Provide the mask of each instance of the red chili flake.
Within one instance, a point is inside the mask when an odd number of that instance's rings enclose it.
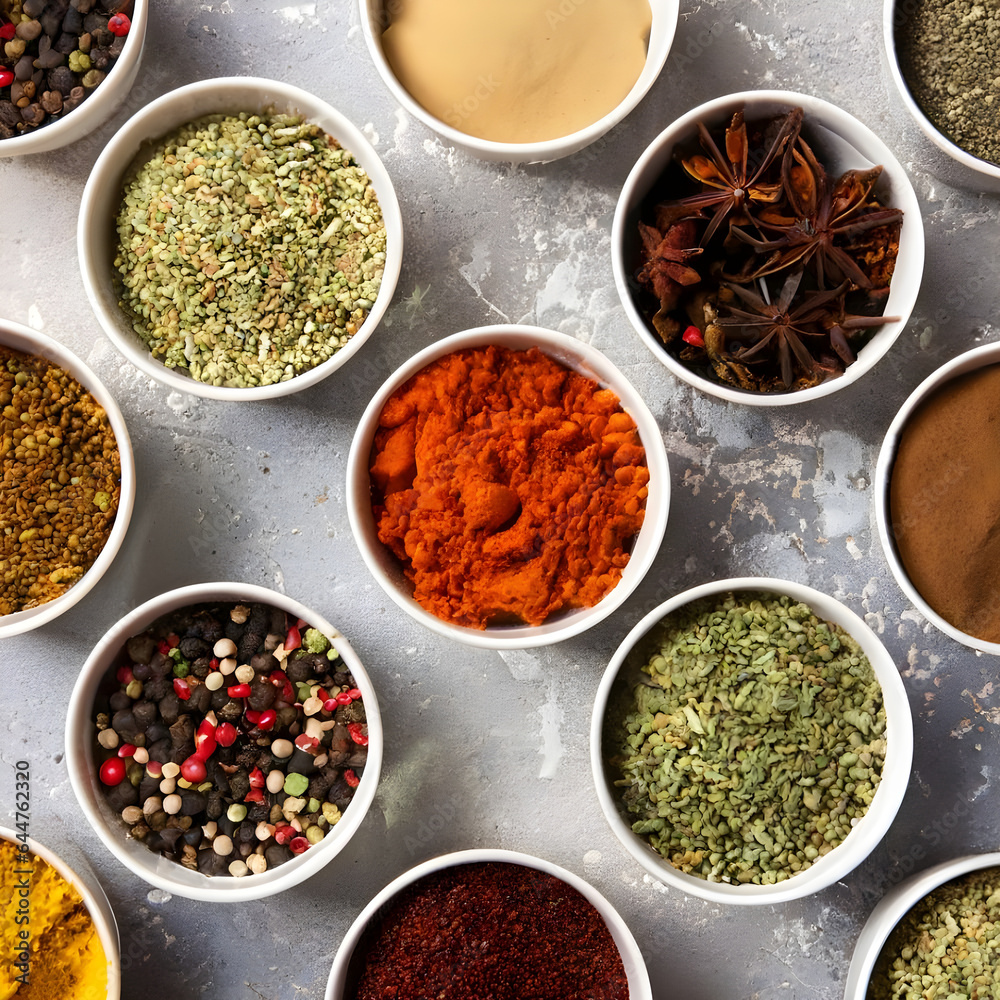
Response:
[[[249,697],[251,693],[251,687],[249,684],[242,683],[227,687],[227,693],[231,699],[240,699]]]
[[[223,747],[230,747],[235,741],[238,734],[234,725],[224,722],[218,725],[215,734],[215,738],[218,744]]]
[[[207,769],[203,760],[198,755],[192,755],[183,762],[180,766],[181,777],[193,784],[197,784],[205,780],[207,773]]]
[[[309,846],[309,840],[304,836],[296,836],[289,842],[288,846],[292,853],[296,855],[301,854],[307,850]]]
[[[297,835],[297,831],[290,824],[281,824],[276,827],[273,835],[276,842],[281,845],[286,845]]]
[[[262,788],[265,786],[266,780],[265,776],[260,768],[254,768],[249,775],[249,781],[251,788]]]
[[[251,788],[248,792],[243,801],[250,804],[260,804],[264,802],[264,792],[262,788]]]
[[[522,865],[490,862],[454,866],[428,875],[402,890],[380,913],[373,925],[373,939],[365,951],[365,964],[353,995],[358,1000],[378,1000],[388,996],[471,997],[529,996],[534,1000],[564,1000],[569,997],[599,996],[608,1000],[628,1000],[629,990],[624,965],[610,932],[595,907],[580,893],[555,876]]]
[[[283,645],[286,651],[293,651],[301,646],[301,635],[298,627],[293,625],[288,631]]]
[[[136,751],[136,746],[129,743],[125,743],[120,745],[117,751],[117,754],[119,758],[133,757]]]
[[[268,680],[274,685],[281,688],[280,699],[291,705],[294,701],[294,690],[286,674],[280,670],[275,670],[269,675]]]
[[[99,770],[99,776],[102,783],[109,786],[116,786],[124,780],[126,772],[126,765],[122,759],[114,757],[105,761],[101,766]]]
[[[171,633],[166,636],[166,641],[170,649],[178,647],[180,641],[180,637],[175,633]]]
[[[353,742],[361,746],[367,746],[369,742],[368,737],[363,731],[363,727],[361,723],[352,723],[347,726],[348,732]]]
[[[165,639],[160,639],[157,643],[157,649],[159,653],[165,656],[169,654],[170,647]]]
[[[127,685],[134,680],[134,675],[131,667],[123,664],[116,672],[116,680],[121,684]]]
[[[191,691],[189,683],[184,678],[174,678],[173,683],[173,688],[178,697],[184,701],[190,699],[191,695]]]
[[[219,669],[220,661],[218,657],[212,657],[209,662],[210,670],[215,671]]]
[[[258,728],[265,731],[272,729],[277,720],[277,712],[272,709],[267,709],[260,713],[257,723]]]
[[[352,768],[344,771],[343,777],[346,783],[352,788],[356,788],[360,784],[360,780]]]
[[[320,741],[316,738],[303,733],[296,737],[294,741],[294,745],[301,750],[307,751],[320,745]]]
[[[244,713],[245,719],[252,725],[258,725],[262,713],[258,711],[247,709]]]
[[[0,25],[0,40],[9,41],[15,37],[16,27],[12,22],[8,22]],[[13,79],[13,74],[10,75]]]
[[[691,345],[698,347],[705,347],[705,340],[699,328],[693,325],[689,325],[684,331],[682,335],[682,340]]]
[[[109,18],[107,26],[109,31],[116,36],[120,37],[128,34],[131,26],[131,22],[128,16],[123,13],[118,13]]]
[[[362,696],[362,692],[357,688],[352,688],[345,693],[349,696],[352,701],[360,699]]]

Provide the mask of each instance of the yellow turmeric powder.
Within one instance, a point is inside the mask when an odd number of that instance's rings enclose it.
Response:
[[[638,429],[613,392],[533,348],[523,352],[494,346],[451,353],[423,369],[389,398],[382,412],[370,455],[373,507],[381,540],[397,555],[414,587],[414,599],[433,614],[452,623],[477,628],[507,624],[541,624],[559,611],[595,605],[617,584],[643,520],[649,477]]]
[[[104,1000],[107,996],[107,959],[92,920],[77,890],[56,870],[40,857],[20,852],[16,843],[0,838],[0,920],[2,956],[0,963],[0,1000],[67,1000]]]

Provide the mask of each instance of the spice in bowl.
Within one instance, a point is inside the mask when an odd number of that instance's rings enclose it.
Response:
[[[323,839],[350,804],[367,760],[368,738],[364,703],[352,675],[338,663],[338,653],[323,633],[267,604],[220,602],[195,605],[166,615],[127,642],[120,664],[107,675],[95,705],[95,749],[99,779],[108,803],[127,825],[129,835],[165,857],[209,876],[258,874],[289,861]]]
[[[345,1000],[376,1000],[390,996],[432,996],[441,1000],[522,996],[540,1000],[562,1000],[569,997],[598,996],[612,1000],[627,1000],[629,992],[624,964],[608,928],[596,908],[577,890],[555,876],[526,866],[498,862],[479,862],[452,866],[426,875],[399,892],[370,923],[353,954],[362,967],[356,985],[345,993]]]
[[[668,353],[699,376],[715,383],[754,393],[786,393],[811,388],[843,374],[879,326],[897,320],[882,315],[898,253],[902,211],[884,205],[877,190],[882,166],[841,170],[820,153],[802,108],[793,108],[783,115],[746,121],[742,110],[735,112],[723,129],[711,130],[698,121],[697,136],[675,148],[673,160],[640,207],[638,267],[633,276],[636,303]]]
[[[396,555],[413,587],[413,599],[437,617],[454,624],[479,629],[501,625],[538,625],[569,609],[593,607],[618,583],[643,520],[650,476],[636,424],[613,392],[534,348],[523,351],[493,345],[451,352],[421,370],[390,396],[381,412],[370,455],[372,506],[380,540]]]
[[[557,139],[588,127],[610,113],[625,99],[644,69],[652,20],[649,0],[591,0],[558,6],[547,0],[506,0],[478,3],[456,0],[397,0],[384,6],[388,25],[380,37],[384,55],[401,86],[432,116],[465,134],[499,143],[531,143]]]
[[[26,843],[0,838],[0,925],[4,959],[0,966],[0,997],[27,1000],[72,996],[78,1000],[103,1000],[108,994],[108,960],[93,920],[81,895],[53,866],[29,849]]]
[[[904,424],[893,464],[889,489],[892,536],[904,568],[915,589],[944,620],[966,634],[988,642],[1000,643],[1000,533],[1000,464],[1000,365],[992,364],[950,380],[927,397]]]
[[[83,102],[104,80],[122,53],[131,28],[132,0],[0,0],[0,140],[22,135],[62,118]]]
[[[617,747],[611,763],[623,813],[632,818],[632,830],[678,870],[713,883],[771,885],[797,875],[842,843],[870,805],[880,782],[886,750],[886,718],[881,688],[870,664],[857,642],[839,627],[819,619],[809,607],[784,595],[743,592],[686,604],[663,620],[647,648],[642,680],[626,700],[622,717],[610,720]]]
[[[5,529],[0,538],[0,616],[42,605],[62,595],[80,579],[97,558],[111,533],[120,498],[121,462],[115,436],[105,410],[75,378],[49,360],[0,346],[0,452],[3,476],[0,491]]]
[[[378,294],[386,258],[386,231],[374,186],[352,155],[318,127],[293,115],[242,115],[210,115],[176,129],[135,165],[126,180],[117,221],[118,248],[114,263],[119,278],[120,305],[155,358],[207,384],[240,388],[271,385],[292,378],[330,359],[360,329]]]
[[[995,0],[908,0],[905,5],[897,4],[894,37],[900,70],[914,100],[934,127],[953,143],[973,156],[994,163],[1000,163],[1000,74],[997,69],[1000,58],[1000,7]]]
[[[974,998],[995,995],[997,988],[996,970],[1000,964],[1000,869],[988,868],[973,871],[939,886],[912,907],[890,934],[874,966],[868,987],[867,1000],[894,1000],[911,997]]]

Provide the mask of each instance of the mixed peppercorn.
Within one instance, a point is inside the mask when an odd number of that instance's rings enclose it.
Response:
[[[129,639],[120,665],[110,672],[99,695],[95,720],[100,779],[108,802],[130,828],[130,834],[164,856],[207,875],[255,875],[289,860],[323,839],[350,803],[367,761],[368,732],[361,692],[326,635],[279,609],[261,604],[199,604],[165,616],[144,632]]]

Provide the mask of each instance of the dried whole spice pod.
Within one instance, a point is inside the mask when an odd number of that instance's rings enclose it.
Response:
[[[697,108],[666,129],[643,154],[622,190],[612,234],[613,263],[618,290],[633,326],[665,365],[679,377],[711,395],[752,405],[787,405],[826,395],[856,380],[888,350],[914,303],[923,261],[923,235],[916,198],[899,164],[878,138],[840,109],[807,95],[761,92],[722,98]]]

